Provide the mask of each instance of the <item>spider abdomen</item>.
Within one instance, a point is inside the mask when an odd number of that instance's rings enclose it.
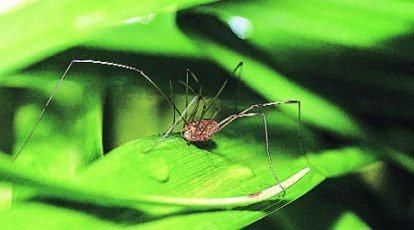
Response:
[[[192,142],[201,142],[209,140],[219,129],[219,123],[214,120],[208,119],[203,119],[200,121],[198,121],[188,124],[187,123],[183,129],[183,133],[182,135],[187,141]]]

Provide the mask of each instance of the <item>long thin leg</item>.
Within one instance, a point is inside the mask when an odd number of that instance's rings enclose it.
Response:
[[[195,117],[197,113],[199,105],[200,105],[200,100],[197,100],[190,116],[188,120],[188,123],[194,122]],[[202,89],[204,88],[200,88],[200,90],[197,96],[199,97],[197,98],[201,98],[202,96]]]
[[[232,72],[230,76],[226,78],[222,85],[216,94],[210,102],[206,109],[207,112],[210,108],[214,103],[214,102],[220,95],[231,78],[233,78],[233,77],[235,73],[243,64],[243,62],[240,62]]]
[[[238,114],[234,115],[235,118],[231,121],[233,121],[236,119],[244,117],[250,117],[259,116],[263,117],[264,130],[265,136],[265,143],[267,158],[269,163],[269,167],[276,182],[282,190],[283,191],[283,195],[281,196],[285,196],[286,192],[284,187],[281,185],[280,181],[277,176],[274,168],[273,165],[270,153],[269,147],[269,143],[268,132],[266,114],[264,113],[246,113],[242,114]]]
[[[203,103],[201,115],[199,120],[201,121],[201,120],[204,116],[206,112],[207,104],[203,98],[202,95],[202,90],[203,88],[200,83],[198,79],[194,73],[189,69],[187,69],[186,73],[186,84],[188,87],[188,76],[191,76],[193,79],[197,84],[199,88],[198,94],[201,101]],[[196,104],[196,106],[193,111],[191,119],[188,120],[194,121],[195,116],[197,113],[199,104]],[[189,89],[191,88],[187,88],[187,91]],[[189,91],[185,92],[187,93]]]
[[[211,107],[218,98],[224,89],[227,84],[233,77],[237,71],[237,70],[242,68],[243,62],[240,62],[235,68],[230,75],[231,76],[228,76],[216,94],[213,98],[213,99],[208,102],[210,103],[206,103],[203,99],[203,101],[205,104],[202,111],[200,120],[201,122],[201,120]],[[188,76],[189,78],[189,74],[199,86],[200,90],[199,91],[200,94],[202,87],[198,79],[193,72],[189,69],[187,69],[186,79],[186,83],[180,82],[184,85],[189,87],[187,89],[186,94],[188,94],[188,89],[190,89],[191,91],[192,88],[188,86]],[[239,73],[238,78],[240,77],[240,70]],[[200,99],[202,99],[201,94],[198,95],[200,95]],[[188,101],[187,98],[186,101]]]
[[[184,86],[186,87],[186,95],[188,91],[188,90],[195,94],[198,94],[199,96],[199,100],[202,102],[203,106],[204,109],[203,109],[201,117],[203,117],[203,114],[205,114],[205,112],[203,112],[208,103],[206,101],[202,96],[202,92],[203,88],[200,84],[199,89],[199,90],[197,93],[190,85],[189,87],[188,82],[186,83],[180,80],[178,82]],[[186,106],[187,108],[188,104],[186,101]],[[187,95],[186,98],[188,98]],[[195,112],[197,112],[196,110]],[[189,118],[188,120],[190,120]],[[187,99],[186,100],[187,102]]]
[[[188,111],[191,106],[197,101],[198,101],[198,96],[195,96],[183,112],[180,116],[175,122],[162,137],[162,140],[166,138],[171,133],[181,120],[183,120],[183,118]]]
[[[198,96],[195,96],[188,105],[180,116],[169,129],[165,132],[163,136],[151,146],[150,146],[145,149],[143,149],[144,152],[148,152],[155,148],[158,144],[164,141],[171,133],[174,129],[183,119],[185,115],[188,111],[191,106],[197,101],[198,101]]]
[[[175,100],[173,88],[172,84],[172,80],[170,77],[169,82],[170,87],[171,99],[172,103],[175,104]],[[172,107],[173,111],[173,120],[172,124],[176,123],[175,122],[176,115],[176,111],[175,111],[174,107]]]
[[[44,115],[57,90],[72,66],[75,62],[75,60],[72,60],[71,62],[58,82],[53,90],[51,95],[48,99],[42,110],[39,115],[35,123],[30,132],[19,149],[13,157],[12,160],[13,161],[18,157],[27,144],[34,132]]]
[[[181,114],[181,113],[175,105],[168,97],[150,78],[141,70],[137,69],[137,68],[122,64],[115,63],[109,62],[100,61],[96,60],[72,60],[72,61],[68,69],[66,70],[69,70],[70,66],[74,63],[86,63],[103,65],[112,66],[127,69],[138,73],[142,76],[155,87],[160,94],[164,97],[171,106],[173,106],[176,111],[180,116]],[[66,74],[68,73],[66,72],[65,72]],[[62,79],[64,77],[63,75]]]
[[[234,114],[227,117],[220,122],[219,123],[220,128],[219,128],[218,132],[219,131],[224,128],[237,118],[237,115],[248,113],[250,111],[256,108],[265,107],[274,105],[289,104],[297,104],[298,106],[298,116],[299,122],[301,119],[301,112],[300,101],[298,100],[287,100],[289,101],[275,102],[269,102],[261,104],[256,104],[249,107],[237,114]]]
[[[186,82],[188,86],[188,76],[190,75],[197,84],[199,87],[200,88],[202,87],[198,79],[194,73],[189,69],[187,69],[186,72],[187,73],[186,76]]]
[[[304,157],[306,161],[309,166],[312,166],[312,164],[308,158],[305,151],[302,136],[302,128],[301,109],[301,102],[298,100],[287,100],[289,101],[279,102],[270,102],[262,104],[259,104],[253,105],[246,109],[241,112],[241,114],[250,111],[255,108],[264,107],[272,105],[289,104],[297,104],[298,114],[298,134],[299,150]],[[229,121],[219,129],[223,128],[228,125],[232,121]]]
[[[276,175],[272,162],[270,155],[268,139],[268,135],[266,115],[263,113],[248,113],[252,110],[256,108],[265,107],[274,105],[289,104],[297,104],[298,106],[299,131],[299,139],[301,151],[303,151],[303,147],[301,137],[301,105],[299,100],[287,100],[289,101],[275,102],[269,102],[261,104],[256,104],[249,107],[237,114],[235,114],[231,115],[219,122],[219,128],[217,132],[221,130],[235,120],[241,117],[262,116],[264,120],[266,150],[271,171],[275,179],[283,191],[283,196],[285,195],[285,191],[283,187],[281,185]]]
[[[32,136],[37,127],[44,115],[48,107],[56,93],[59,87],[67,75],[73,64],[78,63],[85,63],[103,65],[112,66],[125,69],[131,70],[138,73],[154,86],[161,95],[167,100],[170,105],[174,107],[175,111],[181,116],[181,113],[175,105],[161,89],[141,70],[137,69],[137,68],[121,64],[109,62],[100,61],[96,60],[72,60],[68,66],[58,82],[53,90],[51,95],[44,106],[30,132],[19,149],[13,157],[12,160],[13,161],[20,155],[22,151],[25,147]],[[180,118],[183,119],[185,118]]]
[[[241,74],[243,66],[242,65],[238,68],[241,70],[239,70],[237,75],[236,76],[235,81],[236,79],[236,93],[234,95],[234,104],[235,108],[234,112],[240,111],[239,110],[238,102],[239,100],[240,92],[241,84],[240,82]]]
[[[203,100],[201,101],[205,104],[202,106],[202,110],[199,119],[198,125],[199,125],[207,112],[218,98],[220,94],[221,94],[228,82],[235,74],[238,69],[242,67],[243,63],[244,62],[240,62],[233,71],[231,75],[228,77],[226,79],[212,100],[210,100],[208,104]],[[191,75],[196,83],[200,86],[199,95],[200,99],[202,99],[202,95],[201,94],[202,88],[197,77],[196,77],[194,73],[192,73],[190,69],[187,69],[186,81],[185,85],[189,86],[188,85],[188,76]],[[197,103],[189,119],[190,122],[194,121],[195,115],[197,114],[199,103]],[[187,90],[192,88],[187,87]],[[216,115],[217,111],[216,111],[214,116]],[[202,132],[205,130],[204,128]]]
[[[188,106],[188,102],[189,104],[188,100],[189,86],[188,87],[189,82],[189,78],[188,74],[189,76],[189,72],[187,69],[186,76],[186,83],[185,81],[186,85],[185,83],[186,89],[186,93],[185,91],[186,95],[186,103],[185,105],[187,109]],[[185,113],[185,120],[187,120],[187,116]]]

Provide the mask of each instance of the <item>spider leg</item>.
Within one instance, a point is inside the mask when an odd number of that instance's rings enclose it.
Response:
[[[215,101],[220,95],[224,89],[227,84],[235,74],[238,69],[242,67],[243,63],[244,62],[240,62],[232,72],[230,76],[228,76],[216,94],[210,102],[208,106],[207,107],[206,111],[208,111],[212,105],[213,105]]]
[[[165,138],[169,136],[169,135],[184,117],[186,113],[187,113],[189,109],[194,103],[199,101],[198,98],[200,97],[196,96],[195,96],[183,112],[180,116],[175,122],[167,131],[162,137],[160,141],[164,140]]]
[[[181,113],[175,105],[167,95],[160,89],[158,85],[153,82],[150,77],[146,75],[143,71],[134,67],[122,64],[95,60],[72,60],[70,64],[61,78],[61,79],[58,84],[64,79],[72,65],[75,63],[87,63],[91,64],[104,65],[116,67],[125,69],[130,70],[136,72],[143,77],[154,86],[154,87],[167,101],[170,105],[174,107],[175,111],[180,115],[181,115]],[[53,97],[53,96],[54,95],[50,96]]]
[[[202,92],[203,88],[200,83],[200,82],[194,73],[189,69],[187,69],[186,72],[186,82],[179,82],[182,84],[186,87],[186,108],[188,105],[188,92],[189,90],[193,92],[198,94],[199,100],[196,104],[191,114],[190,113],[190,118],[188,119],[188,123],[194,122],[195,117],[198,111],[198,109],[200,101],[203,103],[202,110],[201,116],[202,118],[206,110],[206,104],[207,104],[202,96]],[[197,85],[199,89],[198,92],[194,92],[196,91],[191,87],[189,85],[189,76],[191,76],[194,81]]]
[[[70,64],[68,66],[53,90],[51,95],[48,99],[42,110],[39,115],[34,125],[28,135],[25,139],[23,143],[19,149],[13,157],[12,160],[13,161],[18,157],[25,147],[29,141],[40,122],[44,115],[48,107],[57,91],[60,85],[61,84],[68,73],[73,64],[79,60],[72,60]]]
[[[248,112],[256,108],[265,107],[273,105],[290,104],[298,104],[299,108],[299,113],[300,111],[300,101],[298,100],[286,100],[288,101],[271,102],[269,102],[261,104],[256,104],[251,106],[247,108],[241,112],[239,113],[242,114]],[[300,116],[300,113],[299,114]]]
[[[234,108],[234,113],[235,113],[240,110],[239,109],[238,101],[240,100],[239,95],[240,97],[241,84],[241,80],[240,82],[241,76],[243,65],[239,65],[239,70],[237,75],[235,74],[236,76],[234,80],[236,81],[236,94],[235,92],[233,100]],[[236,72],[235,70],[234,73]]]
[[[40,122],[44,116],[47,110],[59,87],[75,63],[85,63],[99,65],[103,65],[126,69],[137,73],[144,78],[161,94],[180,116],[182,120],[186,121],[182,114],[175,105],[173,101],[159,88],[157,84],[150,79],[143,71],[134,67],[122,64],[102,61],[96,60],[72,60],[59,80],[52,92],[52,93],[45,104],[36,121],[34,125],[21,146],[18,150],[13,156],[12,161],[14,161],[21,153],[29,141]]]
[[[188,123],[190,123],[194,122],[195,117],[197,113],[200,103],[200,98],[202,98],[202,90],[203,88],[201,87],[199,92],[198,93],[197,98],[198,96],[198,100],[196,102],[194,107],[188,120]]]
[[[175,98],[172,84],[172,80],[170,77],[169,81],[171,101],[175,106]],[[174,108],[174,106],[172,107],[173,111],[173,119],[172,124],[176,123],[175,122],[176,116],[176,112]]]
[[[155,142],[150,146],[147,146],[144,150],[143,148],[143,152],[149,152],[154,149],[157,145],[165,140],[165,138],[167,138],[178,124],[182,121],[185,115],[188,111],[191,106],[197,101],[198,101],[198,96],[195,96],[191,101],[186,108],[182,113],[180,116],[174,123],[164,134],[160,139]]]
[[[264,113],[240,113],[234,115],[228,116],[232,118],[228,120],[226,124],[225,122],[225,126],[237,119],[239,118],[246,117],[252,117],[261,116],[263,119],[264,130],[265,136],[265,144],[267,157],[272,174],[275,180],[277,185],[282,189],[283,193],[282,197],[284,197],[286,193],[285,188],[281,185],[280,181],[277,176],[274,168],[273,165],[270,153],[269,146],[269,141],[267,123],[266,114]]]
[[[301,109],[299,100],[289,100],[285,101],[275,102],[270,102],[259,104],[255,104],[243,110],[239,113],[230,115],[224,119],[219,123],[219,127],[218,132],[227,126],[235,120],[239,118],[244,117],[262,116],[264,125],[266,150],[269,166],[275,179],[277,183],[283,191],[283,197],[286,193],[280,182],[273,167],[273,166],[270,154],[269,145],[269,141],[267,123],[266,114],[262,113],[251,113],[250,111],[256,108],[266,107],[268,106],[286,104],[297,104],[298,106],[299,131],[299,139],[301,151],[303,151],[303,146],[301,138]]]

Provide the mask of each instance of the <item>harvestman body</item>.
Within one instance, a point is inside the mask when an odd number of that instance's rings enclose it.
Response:
[[[57,84],[42,110],[36,122],[17,153],[14,155],[13,160],[17,158],[28,142],[46,111],[58,88],[70,70],[74,63],[86,63],[113,66],[130,70],[137,72],[156,88],[157,90],[167,101],[174,108],[174,115],[176,111],[180,116],[173,124],[166,133],[162,136],[161,141],[167,137],[171,133],[181,120],[183,120],[184,124],[180,134],[189,142],[202,142],[210,140],[215,134],[237,119],[244,117],[254,117],[259,116],[263,118],[265,137],[266,152],[270,168],[277,185],[283,190],[283,197],[285,194],[285,189],[281,184],[274,170],[270,154],[266,115],[265,113],[256,113],[251,111],[256,108],[285,104],[298,104],[298,111],[299,127],[301,122],[300,113],[300,100],[290,100],[279,102],[269,102],[261,104],[255,104],[245,109],[238,113],[230,115],[219,122],[213,119],[216,114],[216,112],[211,119],[204,119],[203,117],[221,93],[227,83],[234,74],[238,68],[242,66],[242,62],[238,65],[230,76],[225,81],[213,99],[208,103],[206,103],[201,96],[202,86],[190,103],[187,101],[185,110],[181,113],[175,105],[173,96],[170,98],[141,70],[134,67],[116,63],[91,60],[72,60]],[[200,101],[203,103],[201,116],[199,120],[195,122],[195,117]],[[190,70],[187,70],[187,74],[186,83],[182,83],[186,86],[187,95],[189,87],[188,84],[188,75],[189,73],[198,84],[198,80]],[[193,111],[188,120],[187,119],[187,113],[191,106],[194,106]],[[172,90],[171,81],[170,83],[171,88]]]

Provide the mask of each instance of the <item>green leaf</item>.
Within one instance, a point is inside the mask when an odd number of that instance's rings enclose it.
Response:
[[[230,164],[221,157],[215,156],[197,148],[187,146],[186,142],[180,138],[173,138],[159,145],[149,153],[143,154],[143,146],[151,145],[160,138],[155,136],[152,140],[147,138],[127,144],[113,151],[105,158],[93,164],[77,178],[66,181],[58,180],[26,172],[24,168],[16,165],[11,170],[8,162],[4,159],[3,175],[13,181],[24,184],[31,184],[38,188],[47,195],[72,200],[88,201],[94,203],[106,205],[114,204],[131,206],[134,199],[136,204],[142,202],[147,203],[201,207],[225,208],[235,206],[242,206],[267,199],[262,197],[271,197],[281,192],[277,184],[265,193],[264,188],[260,189],[261,185],[266,185],[263,180],[267,178],[266,174],[254,177],[251,170],[243,166]],[[290,187],[305,175],[309,169],[305,169],[296,176],[282,183],[285,188]],[[216,163],[216,168],[212,168],[206,175],[197,174],[201,169],[211,167],[211,163]],[[226,186],[231,187],[242,182],[239,189],[225,189]],[[190,161],[195,162],[186,168],[178,167]],[[250,195],[244,199],[228,199],[225,197],[240,197]],[[204,188],[206,183],[210,183],[208,189]],[[211,199],[210,204],[207,199]],[[101,199],[105,197],[110,199]]]
[[[195,40],[196,44],[203,47],[203,53],[230,72],[238,61],[245,61],[242,80],[258,93],[271,101],[280,100],[301,99],[303,109],[302,117],[305,122],[349,139],[361,141],[377,150],[377,155],[388,159],[413,172],[412,164],[413,160],[408,153],[413,147],[407,139],[409,131],[403,126],[396,128],[394,122],[380,127],[361,122],[371,119],[363,116],[367,114],[387,120],[401,120],[412,119],[412,107],[400,98],[412,98],[412,89],[409,93],[405,87],[414,83],[404,74],[405,62],[411,63],[413,56],[406,50],[412,50],[412,43],[404,40],[410,40],[413,17],[412,4],[397,1],[383,1],[371,9],[366,2],[342,1],[329,2],[310,0],[299,3],[264,1],[233,5],[232,3],[222,2],[198,7],[181,13],[178,23],[184,31]],[[381,151],[388,147],[381,144],[387,142],[393,138],[393,150]],[[296,116],[296,111],[290,108],[280,108],[288,114]],[[403,133],[405,134],[386,136],[382,133]],[[382,61],[386,59],[393,68],[388,68]],[[206,25],[201,30],[199,24]]]
[[[25,203],[15,204],[9,212],[3,213],[0,217],[0,221],[4,228],[15,229],[26,229],[33,228],[33,226],[42,226],[42,229],[52,229],[61,228],[64,226],[67,228],[83,228],[86,226],[91,229],[106,228],[116,229],[117,228],[122,228],[113,223],[104,221],[96,217],[89,215],[85,212],[81,212],[78,210],[71,210],[63,207],[31,202]],[[44,218],[49,216],[54,218]]]
[[[33,174],[16,165],[12,171],[6,167],[1,168],[3,179],[9,180],[15,183],[36,188],[35,198],[48,202],[48,198],[57,198],[62,201],[73,202],[75,206],[79,206],[78,202],[93,204],[97,207],[132,207],[160,217],[154,219],[154,225],[163,224],[156,220],[166,215],[174,214],[180,216],[183,208],[176,209],[181,206],[189,210],[199,209],[204,210],[212,209],[211,215],[207,215],[208,211],[202,215],[196,214],[183,216],[180,221],[182,225],[190,226],[195,220],[207,222],[213,218],[219,220],[224,217],[228,219],[227,225],[218,224],[217,226],[244,226],[264,216],[275,208],[285,205],[304,193],[300,188],[299,184],[306,182],[298,182],[297,188],[293,191],[295,185],[287,190],[287,195],[283,198],[284,202],[272,202],[268,204],[259,202],[267,197],[271,197],[280,192],[279,185],[275,185],[271,190],[262,191],[271,181],[265,182],[270,177],[263,175],[254,176],[251,170],[241,165],[231,164],[228,160],[192,146],[188,146],[182,138],[173,137],[160,144],[148,153],[142,153],[142,147],[159,140],[159,136],[151,139],[147,138],[124,145],[108,154],[105,158],[93,164],[77,178],[64,181]],[[214,210],[250,205],[243,210],[226,211],[219,215]],[[305,175],[307,171],[305,171],[298,178],[294,178],[289,182],[281,184],[287,188]],[[10,165],[5,158],[2,165]],[[179,206],[173,209],[165,205]],[[165,221],[170,222],[169,217]]]
[[[55,176],[73,176],[77,171],[103,155],[102,142],[102,103],[103,98],[102,93],[102,85],[95,84],[96,88],[92,89],[85,81],[81,83],[69,80],[64,82],[61,87],[44,117],[40,122],[27,145],[23,146],[23,144],[36,123],[40,112],[46,101],[56,84],[57,80],[51,81],[50,78],[55,77],[57,73],[43,73],[42,75],[28,74],[17,75],[1,78],[1,85],[13,88],[30,88],[25,91],[22,90],[20,96],[28,99],[16,108],[14,121],[15,125],[16,146],[13,153],[16,154],[24,147],[16,158],[16,164],[23,165],[30,168],[35,172],[48,175],[51,173]],[[63,106],[67,110],[59,111]],[[83,98],[81,101],[77,98]]]
[[[34,222],[53,229],[71,226],[78,228],[172,228],[195,227],[237,229],[244,227],[274,212],[282,215],[281,228],[315,228],[385,226],[405,228],[412,219],[406,201],[410,199],[403,191],[410,191],[410,173],[414,172],[412,133],[408,126],[413,119],[414,110],[412,106],[413,86],[411,66],[414,59],[412,40],[413,4],[402,1],[324,1],[320,0],[290,1],[223,1],[212,4],[208,1],[160,1],[140,3],[129,1],[83,2],[66,0],[59,2],[47,1],[25,1],[7,10],[1,7],[0,82],[1,152],[0,176],[4,179],[0,203],[2,210],[1,222],[7,222],[9,228],[32,228]],[[249,88],[231,81],[219,98],[223,108],[216,117],[218,121],[235,112],[233,108],[271,101],[297,99],[302,101],[303,151],[297,137],[297,106],[285,105],[256,111],[267,113],[270,151],[278,178],[290,185],[285,197],[274,196],[279,191],[268,165],[265,148],[263,122],[260,118],[239,119],[218,133],[209,143],[190,145],[174,134],[150,152],[142,151],[142,147],[156,142],[172,122],[171,108],[146,81],[126,70],[93,65],[74,65],[28,144],[12,166],[7,154],[16,153],[32,127],[58,79],[72,59],[95,59],[127,64],[141,69],[167,92],[170,78],[185,79],[185,71],[188,67],[198,76],[205,98],[214,97],[222,82],[240,61],[245,61],[240,78]],[[185,104],[184,88],[173,80],[172,84],[179,108]],[[366,167],[374,164],[383,166],[374,170]],[[320,211],[321,203],[328,208]],[[305,175],[308,166],[312,169]]]
[[[272,185],[272,177],[266,164],[256,165],[253,169],[242,164],[257,161],[256,155],[248,145],[244,145],[244,151],[240,151],[240,140],[229,140],[223,135],[216,138],[219,147],[226,143],[225,148],[218,148],[210,153],[193,146],[188,146],[182,138],[172,137],[158,145],[148,153],[147,148],[158,142],[160,137],[146,138],[126,144],[114,150],[104,158],[94,163],[84,171],[76,178],[64,181],[33,174],[16,165],[14,171],[3,167],[1,175],[6,179],[15,183],[36,188],[35,196],[47,202],[47,198],[57,198],[62,201],[87,203],[105,207],[115,206],[120,207],[133,207],[155,216],[179,215],[173,218],[165,218],[166,223],[179,217],[183,208],[174,208],[162,207],[158,205],[179,205],[189,210],[200,209],[225,209],[259,202],[254,200],[255,196],[248,196],[253,201],[243,201],[239,198],[233,199],[237,202],[233,204],[231,197],[240,197],[259,192]],[[226,218],[228,226],[243,226],[263,217],[272,211],[285,205],[301,196],[318,184],[323,178],[314,172],[297,183],[287,190],[287,195],[283,197],[282,202],[275,200],[248,206],[243,211],[237,210],[233,212],[227,211],[222,214],[203,215],[199,214],[184,216],[178,221],[185,225],[191,224],[194,218],[199,221],[214,218]],[[300,168],[304,161],[291,159],[288,167],[282,167],[278,172],[283,175],[294,173],[296,168]],[[222,154],[229,157],[233,154],[237,154],[243,160],[236,164],[224,158]],[[359,156],[357,151],[350,151],[351,155]],[[154,220],[154,224],[165,224],[164,222]],[[9,165],[5,161],[1,165]],[[344,164],[339,160],[337,164]],[[279,164],[283,159],[278,159]]]
[[[367,224],[354,213],[350,212],[346,212],[339,218],[335,224],[332,229],[338,230],[345,229],[353,228],[354,229],[371,229]]]
[[[6,211],[10,209],[12,205],[12,187],[9,183],[1,182],[0,185],[0,212],[2,212]]]
[[[52,0],[48,0],[16,5],[15,11],[3,12],[2,19],[0,22],[0,33],[3,42],[0,47],[0,75],[27,66],[47,57],[51,56],[59,52],[99,36],[98,32],[110,29],[112,24],[122,24],[124,20],[139,17],[144,17],[151,13],[157,13],[161,11],[175,11],[181,8],[211,1],[184,1],[180,0],[174,1],[165,1],[139,2],[127,0],[119,1],[91,1],[85,2],[81,1],[65,0],[57,2]],[[10,30],[8,25],[12,25],[16,29]]]

